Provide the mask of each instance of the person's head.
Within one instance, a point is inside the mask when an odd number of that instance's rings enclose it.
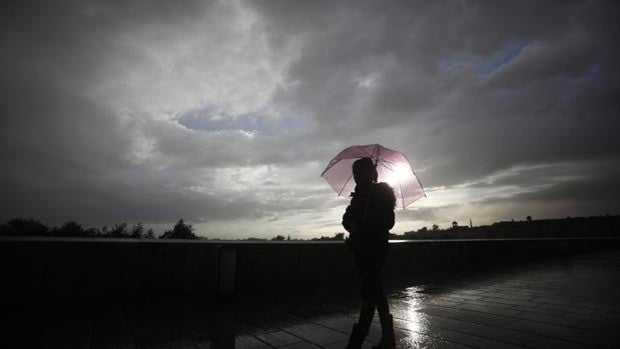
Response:
[[[364,157],[357,160],[353,163],[352,170],[354,178],[356,184],[368,184],[377,181],[378,174],[375,165],[372,160],[372,159],[368,157]]]

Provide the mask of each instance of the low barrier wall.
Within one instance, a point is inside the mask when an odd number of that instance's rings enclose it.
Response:
[[[347,280],[357,277],[351,254],[344,243],[332,241],[302,242],[234,242],[168,240],[97,239],[75,238],[1,238],[0,243],[0,300],[4,304],[49,302],[115,298],[132,299],[144,296],[181,294],[208,295],[216,294],[218,290],[242,292],[268,288],[278,288]],[[385,269],[385,273],[402,275],[423,271],[436,271],[480,268],[484,266],[523,262],[538,258],[620,247],[620,238],[555,238],[551,239],[504,239],[391,241],[390,254]]]

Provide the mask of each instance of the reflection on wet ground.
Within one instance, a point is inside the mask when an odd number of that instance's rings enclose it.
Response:
[[[494,348],[526,347],[537,348],[613,347],[620,338],[615,327],[620,320],[620,250],[538,263],[507,270],[416,276],[388,280],[389,300],[394,317],[398,346],[402,348],[468,347]],[[290,289],[275,293],[247,296],[217,302],[187,299],[153,299],[122,303],[71,305],[42,309],[20,309],[6,313],[12,325],[9,330],[15,344],[10,347],[48,348],[344,348],[351,328],[356,319],[359,299],[356,285],[342,284],[309,289]],[[380,339],[380,327],[376,319],[364,347],[369,348]]]

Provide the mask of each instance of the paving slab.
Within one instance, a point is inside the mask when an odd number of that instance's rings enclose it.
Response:
[[[491,270],[459,272],[422,277],[413,273],[410,277],[386,278],[386,289],[394,320],[398,348],[583,348],[618,347],[620,332],[616,328],[620,320],[620,251],[607,251],[531,263],[507,269],[495,268]],[[356,284],[319,285],[312,289],[289,289],[269,294],[242,295],[231,299],[162,298],[120,302],[112,300],[98,303],[21,307],[2,313],[11,325],[3,329],[10,348],[297,348],[344,348],[357,315],[360,299]],[[381,329],[376,315],[363,348],[369,348],[380,341]]]

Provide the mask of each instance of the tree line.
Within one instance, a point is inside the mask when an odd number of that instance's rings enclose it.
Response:
[[[344,233],[335,233],[333,237],[327,236],[322,236],[319,238],[311,238],[310,241],[344,241],[345,239]],[[308,241],[305,239],[291,239],[290,235],[289,234],[286,238],[282,235],[277,235],[270,240],[274,241]],[[252,240],[265,240],[267,239],[263,239],[249,238]]]
[[[130,227],[125,223],[117,224],[111,227],[105,226],[98,228],[94,227],[86,228],[74,221],[69,221],[58,227],[50,227],[39,221],[33,218],[14,218],[4,224],[0,225],[0,236],[26,236],[49,237],[87,237],[108,238],[161,239],[197,239],[192,225],[186,223],[181,218],[170,230],[166,230],[163,234],[157,237],[152,229],[147,229],[139,222]]]
[[[390,233],[390,239],[397,240],[438,239],[489,238],[530,238],[553,237],[596,236],[620,236],[620,215],[605,215],[603,216],[577,217],[568,217],[561,219],[551,219],[533,220],[529,215],[522,221],[507,221],[497,222],[490,225],[474,226],[469,221],[469,225],[460,226],[455,220],[448,228],[442,229],[435,223],[430,229],[426,227],[421,228],[416,231],[409,231],[401,235]],[[146,229],[140,222],[130,226],[124,223],[98,228],[86,228],[74,221],[69,221],[58,227],[50,227],[33,218],[14,218],[4,224],[0,224],[0,236],[76,237],[152,239],[206,239],[195,234],[193,226],[180,219],[172,228],[157,237],[152,229]],[[291,239],[291,236],[276,235],[270,239],[253,237],[238,240],[255,241],[307,241],[308,239]],[[332,236],[323,236],[309,239],[313,241],[342,241],[346,238],[344,233],[336,233]]]

